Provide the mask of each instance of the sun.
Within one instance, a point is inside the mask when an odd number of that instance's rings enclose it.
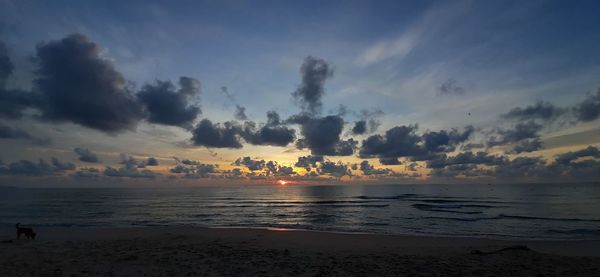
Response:
[[[288,184],[288,181],[283,180],[279,180],[276,182],[282,186],[286,186],[284,185]]]

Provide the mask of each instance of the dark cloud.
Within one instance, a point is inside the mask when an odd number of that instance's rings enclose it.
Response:
[[[311,171],[312,168],[316,168],[317,167],[317,163],[323,162],[324,160],[323,156],[307,155],[309,156],[300,156],[294,166],[299,167],[305,168],[307,171]]]
[[[112,133],[134,128],[143,115],[141,106],[127,88],[125,79],[113,66],[109,61],[101,57],[101,48],[82,34],[72,34],[60,40],[37,45],[36,55],[39,66],[35,82],[35,87],[41,98],[38,108],[42,111],[41,118],[57,122],[70,121],[91,128]]]
[[[5,45],[0,40],[0,118],[7,118],[12,119],[21,118],[25,110],[39,102],[39,97],[30,92],[19,90],[5,88],[5,81],[10,76],[13,71],[14,67],[8,55]]]
[[[556,156],[556,163],[564,165],[565,164],[570,164],[577,160],[577,159],[586,157],[593,158],[600,158],[600,153],[599,149],[593,146],[588,146],[587,148],[580,150],[572,152],[567,152]]]
[[[536,139],[540,137],[538,133],[544,126],[533,121],[529,121],[525,122],[521,122],[515,125],[513,129],[498,129],[497,132],[501,138],[491,137],[488,143],[489,146],[493,146],[502,145],[510,143],[515,143],[530,139]]]
[[[440,153],[453,151],[457,144],[467,141],[475,129],[470,125],[462,131],[455,129],[448,131],[444,130],[436,132],[427,132],[422,135],[416,133],[418,127],[414,125],[392,127],[383,135],[374,135],[369,137],[363,141],[359,152],[360,156],[365,158],[378,157],[385,164],[399,164],[398,158],[403,157],[408,157],[414,161],[433,159]]]
[[[63,173],[68,170],[74,170],[75,166],[71,163],[62,162],[55,158],[52,158],[50,163],[46,162],[44,159],[40,159],[37,163],[27,160],[21,160],[17,162],[10,163],[9,165],[0,165],[0,174],[13,175],[38,176],[42,176],[59,175]]]
[[[589,94],[585,100],[573,107],[573,110],[576,116],[576,118],[580,121],[586,122],[598,119],[600,116],[600,89],[598,89],[595,94]]]
[[[27,139],[32,138],[30,134],[18,128],[13,128],[0,123],[0,139],[20,139],[24,138]]]
[[[359,168],[363,173],[365,175],[385,175],[389,174],[393,171],[391,170],[386,168],[382,169],[377,169],[367,161],[365,160],[360,163],[360,167]]]
[[[129,156],[125,154],[120,154],[121,161],[122,162],[120,163],[125,165],[125,167],[138,168],[144,168],[147,166],[158,166],[159,164],[158,160],[154,157],[150,157],[145,160],[139,160],[132,156]],[[186,161],[190,161],[188,160],[184,160],[184,162]]]
[[[5,81],[8,77],[13,72],[14,68],[14,66],[8,54],[8,50],[4,42],[0,41],[0,88],[3,87]]]
[[[539,101],[534,105],[527,106],[523,108],[519,107],[513,108],[507,113],[502,115],[503,118],[511,119],[524,120],[530,120],[534,119],[549,120],[554,119],[564,114],[565,110],[557,107],[552,104],[548,102]]]
[[[14,128],[0,123],[0,139],[21,139],[26,140],[38,145],[47,145],[51,144],[51,140],[47,138],[41,138],[35,137],[31,135],[27,132],[18,128]]]
[[[149,157],[146,162],[146,165],[149,166],[158,166],[159,164],[159,163],[157,159],[153,157]]]
[[[234,118],[238,120],[247,120],[248,118],[245,112],[245,108],[239,105],[236,105],[236,110],[234,114]]]
[[[523,140],[513,147],[512,153],[519,154],[519,153],[528,152],[533,152],[543,148],[542,141],[538,138],[535,138],[531,139]]]
[[[196,146],[203,146],[211,148],[242,148],[242,144],[240,142],[239,137],[242,132],[242,128],[234,122],[226,122],[222,125],[218,123],[214,125],[209,119],[204,119],[200,121],[192,132],[193,136],[191,140]]]
[[[88,168],[84,167],[82,168],[78,168],[76,172],[75,172],[73,176],[79,178],[96,178],[100,177],[100,170],[99,170],[95,168]]]
[[[74,152],[78,155],[79,155],[78,159],[81,161],[91,163],[98,163],[99,161],[97,155],[90,150],[85,148],[74,148]]]
[[[180,88],[176,89],[172,82],[168,81],[161,81],[157,80],[154,84],[148,84],[144,85],[138,94],[138,98],[145,107],[148,122],[189,128],[198,115],[202,113],[198,105],[190,105],[192,98],[200,93],[199,85],[199,81],[189,77],[181,77],[179,81]]]
[[[299,102],[304,111],[314,114],[320,113],[322,106],[321,98],[324,94],[324,82],[329,78],[333,76],[333,70],[326,61],[309,56],[310,57],[305,58],[304,62],[301,67],[300,71],[302,78],[302,82],[296,91],[292,94],[295,100]]]
[[[547,169],[546,165],[546,161],[539,157],[518,157],[510,161],[499,164],[495,169],[493,175],[500,178],[531,177],[541,177],[546,175]]]
[[[462,132],[456,129],[453,129],[449,131],[444,130],[437,132],[428,132],[423,135],[424,144],[426,149],[431,152],[447,152],[454,151],[455,146],[463,142],[467,141],[474,132],[474,128],[471,126],[466,126]]]
[[[242,157],[244,158],[239,158],[235,160],[233,164],[239,166],[246,166],[249,170],[254,171],[261,170],[265,168],[265,161],[263,160],[255,160],[250,157]]]
[[[327,161],[325,161],[321,163],[317,170],[318,174],[325,175],[329,175],[334,176],[339,178],[345,176],[352,176],[352,172],[351,171],[347,164],[344,164],[340,162],[334,163],[336,162]]]
[[[288,119],[288,122],[300,124],[303,138],[297,141],[297,146],[301,149],[306,148],[310,149],[313,155],[346,156],[352,155],[358,143],[358,142],[351,138],[347,140],[341,140],[340,137],[345,123],[341,117],[334,115],[323,117],[312,117],[304,115],[298,115]]]
[[[446,81],[439,87],[438,92],[441,95],[464,95],[466,91],[464,88],[458,85],[456,80],[452,79],[449,79]]]
[[[265,164],[266,172],[267,176],[284,176],[288,177],[296,174],[293,169],[292,167],[281,165],[275,161],[269,161]]]
[[[575,178],[579,180],[584,180],[597,181],[600,176],[600,151],[597,147],[589,146],[587,148],[576,151],[568,152],[557,155],[555,159],[555,164],[551,166],[549,172],[560,175],[559,177],[565,178],[571,180]]]
[[[143,169],[141,170],[134,166],[128,164],[122,167],[115,168],[107,166],[103,172],[105,176],[112,177],[117,177],[138,178],[155,178],[158,174],[149,170]]]
[[[186,178],[190,178],[194,179],[201,178],[209,178],[213,176],[213,174],[218,173],[218,165],[214,164],[205,164],[201,162],[197,161],[187,160],[182,160],[175,158],[177,165],[170,169],[170,173],[181,174]]]
[[[352,133],[355,134],[363,134],[367,132],[367,122],[364,120],[360,120],[362,121],[356,121],[353,128],[352,129]]]
[[[505,163],[508,159],[506,157],[502,156],[493,155],[486,152],[480,152],[474,153],[470,151],[465,152],[461,152],[455,156],[449,157],[445,154],[441,154],[434,159],[427,161],[427,166],[430,168],[441,168],[446,167],[452,165],[462,165],[466,164],[483,165],[497,165]]]
[[[485,145],[481,143],[469,143],[461,146],[461,149],[465,151],[469,151],[475,149],[480,149],[485,148]]]
[[[26,91],[9,89],[5,89],[0,86],[0,118],[15,119],[21,118],[24,114],[25,111],[29,108],[39,105],[40,101],[40,97],[36,94]]]
[[[229,92],[227,87],[222,85],[221,89],[221,93],[225,95],[228,100],[235,105],[236,109],[234,113],[234,118],[238,120],[246,120],[249,118],[246,114],[246,108],[238,104],[234,96],[230,93]]]
[[[400,160],[396,157],[383,157],[379,159],[379,162],[383,165],[399,165],[401,164]]]
[[[391,158],[414,156],[418,156],[426,154],[427,152],[424,147],[421,146],[421,137],[416,134],[417,126],[415,125],[411,125],[407,126],[399,126],[391,128],[383,135],[374,135],[369,137],[365,140],[363,140],[359,153],[361,157],[368,157]]]
[[[259,126],[255,123],[249,121],[245,122],[244,127],[240,135],[249,143],[256,145],[264,145],[285,146],[294,141],[295,137],[295,130],[283,125],[280,120],[279,115],[273,111],[267,113],[268,120],[266,124]]]

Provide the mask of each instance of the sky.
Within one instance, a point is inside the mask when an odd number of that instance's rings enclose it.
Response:
[[[187,184],[274,183],[283,179],[292,184],[315,183],[407,183],[578,182],[600,180],[600,31],[600,2],[590,1],[325,1],[0,1],[0,185],[34,186],[155,185]]]

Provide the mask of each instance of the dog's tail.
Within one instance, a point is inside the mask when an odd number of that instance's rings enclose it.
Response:
[[[20,227],[20,223],[16,223],[15,227],[18,229]]]

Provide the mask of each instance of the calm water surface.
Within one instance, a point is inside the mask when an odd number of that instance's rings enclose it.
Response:
[[[0,226],[9,227],[19,222],[35,226],[139,226],[190,225],[220,227],[265,227],[352,232],[487,237],[497,238],[560,239],[600,239],[600,184],[518,184],[496,185],[401,185],[274,186],[270,185],[197,187],[191,188],[83,188],[22,189],[0,188]]]

